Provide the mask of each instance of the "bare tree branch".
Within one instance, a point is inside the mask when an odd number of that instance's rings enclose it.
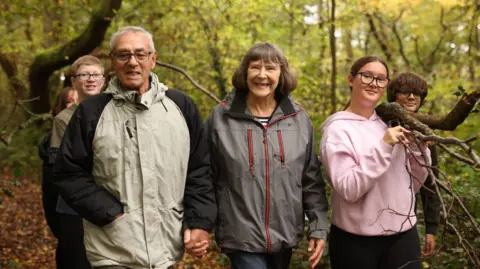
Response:
[[[392,63],[394,62],[392,54],[389,49],[387,44],[386,41],[381,38],[379,32],[376,27],[373,19],[372,15],[367,13],[365,16],[367,17],[367,20],[369,24],[371,32],[376,40],[386,58],[388,62]]]
[[[159,62],[161,61],[157,61],[156,64],[159,66],[166,67],[173,70],[178,72],[184,75],[193,85],[204,93],[212,99],[219,103],[221,102],[221,100],[213,94],[213,93],[206,89],[195,81],[188,73],[181,68],[170,64]]]
[[[392,31],[394,34],[396,39],[399,46],[399,50],[400,54],[406,65],[409,70],[411,69],[410,61],[409,60],[405,53],[404,49],[404,45],[397,28],[397,24],[399,20],[400,20],[404,13],[404,10],[401,10],[400,13],[394,20],[391,27]]]

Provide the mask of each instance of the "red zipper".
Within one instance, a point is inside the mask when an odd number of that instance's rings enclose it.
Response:
[[[277,134],[280,148],[280,157],[282,166],[286,165],[285,164],[285,156],[284,152],[283,141],[281,133],[281,130],[277,130]]]
[[[252,133],[252,129],[248,129],[248,140],[249,158],[249,162],[251,175],[254,176],[254,167],[253,150]]]
[[[300,113],[301,111],[302,110],[280,117],[269,123],[264,128],[264,141],[263,141],[265,150],[265,154],[266,176],[266,206],[265,227],[267,238],[267,252],[270,253],[271,251],[271,241],[268,224],[269,226],[269,215],[270,193],[270,182],[269,175],[268,148],[267,131],[268,127],[277,122],[281,120]],[[282,146],[282,153],[283,151],[283,144]]]
[[[265,127],[264,134],[264,143],[265,153],[266,159],[265,157],[266,171],[266,208],[265,227],[267,238],[267,252],[270,253],[271,251],[271,242],[268,224],[269,224],[269,212],[270,188],[269,175],[268,148],[267,131],[267,127]]]

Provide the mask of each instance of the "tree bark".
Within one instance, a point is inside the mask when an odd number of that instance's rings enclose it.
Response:
[[[212,29],[206,19],[204,18],[202,13],[195,7],[195,12],[199,18],[202,25],[204,31],[208,38],[207,43],[208,52],[212,60],[212,67],[215,73],[213,77],[217,86],[220,91],[221,98],[225,97],[227,93],[226,80],[223,74],[223,66],[221,60],[221,53],[217,47],[218,41],[218,36],[217,31],[213,30]]]
[[[17,64],[13,56],[14,55],[8,55],[1,53],[0,54],[0,64],[2,67],[10,82],[10,84],[13,90],[13,94],[15,99],[18,100],[24,99],[27,93],[27,89],[23,83],[18,79],[17,75],[18,73]]]
[[[432,115],[421,113],[417,113],[409,112],[401,107],[401,105],[395,102],[381,104],[375,108],[376,113],[381,117],[383,121],[387,123],[393,120],[399,120],[402,125],[407,125],[412,130],[416,130],[425,135],[433,135],[433,129],[452,131],[466,119],[480,98],[480,91],[473,91],[472,93],[464,94],[455,107],[445,116]]]
[[[369,24],[370,30],[381,49],[386,58],[386,61],[393,66],[392,70],[394,74],[396,72],[395,61],[393,60],[393,56],[391,51],[388,46],[386,38],[382,38],[380,32],[381,34],[381,30],[379,31],[376,26],[374,22],[373,17],[371,14],[366,14],[367,19]]]
[[[63,67],[72,63],[78,58],[91,52],[103,42],[106,32],[116,12],[121,6],[121,0],[106,0],[100,2],[99,8],[94,11],[87,27],[81,35],[59,48],[52,49],[36,55],[34,60],[30,67],[29,73],[30,93],[30,98],[40,97],[40,100],[32,103],[32,111],[36,113],[44,113],[50,111],[49,89],[48,85],[49,78],[53,72]]]
[[[330,46],[331,54],[331,69],[332,67],[331,74],[331,85],[330,89],[331,107],[332,105],[331,114],[332,114],[336,112],[336,71],[337,73],[336,66],[336,50],[335,27],[335,0],[331,0],[331,10],[330,8],[331,13],[329,31]]]

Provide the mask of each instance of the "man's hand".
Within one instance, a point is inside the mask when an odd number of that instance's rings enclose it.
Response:
[[[435,250],[435,239],[434,235],[430,234],[426,234],[425,239],[425,245],[423,251],[423,255],[425,256],[429,256],[433,254]]]
[[[200,258],[206,253],[209,246],[209,234],[207,231],[200,229],[187,229],[184,233],[184,241],[186,252],[192,256],[196,258]]]
[[[313,238],[311,238],[309,242],[308,252],[312,252],[313,250],[313,254],[309,257],[310,267],[310,269],[313,269],[319,262],[322,256],[323,251],[326,244],[325,240],[321,239]]]

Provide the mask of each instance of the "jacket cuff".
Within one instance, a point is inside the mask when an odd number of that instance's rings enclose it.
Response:
[[[313,231],[309,232],[308,237],[309,241],[312,238],[321,239],[327,241],[328,231],[324,230],[315,230],[317,231]]]
[[[109,224],[114,221],[116,216],[121,213],[123,213],[123,207],[121,204],[117,203],[115,203],[113,207],[106,211],[104,215],[104,219],[98,221],[98,223],[93,223],[99,226],[103,226]]]
[[[185,228],[192,229],[201,229],[206,231],[210,233],[213,229],[213,225],[214,226],[212,222],[206,219],[203,219],[197,218],[195,219],[190,219],[185,222],[183,226],[184,226],[184,230]]]
[[[433,224],[427,223],[426,226],[425,232],[426,234],[430,234],[435,235],[437,232],[438,226],[437,224]]]

